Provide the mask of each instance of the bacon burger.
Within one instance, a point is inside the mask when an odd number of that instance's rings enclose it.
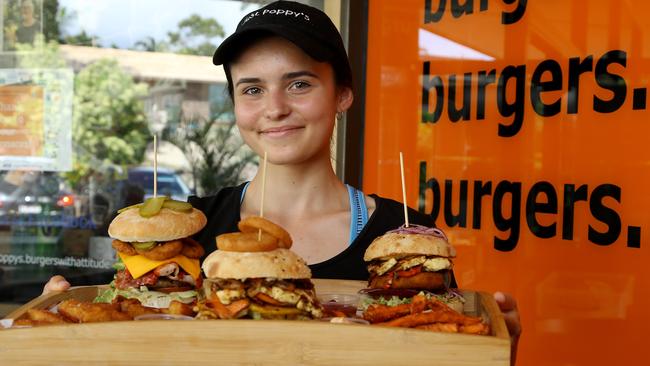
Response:
[[[197,290],[201,285],[199,258],[204,254],[203,246],[189,237],[204,227],[207,222],[205,215],[186,202],[175,201],[165,197],[150,198],[142,204],[122,209],[111,223],[108,230],[109,236],[114,239],[112,243],[113,248],[117,250],[119,259],[115,266],[117,272],[109,290],[100,295],[96,301],[109,302],[119,296],[139,300],[142,305],[154,308],[168,308],[173,300],[187,305],[196,301]]]
[[[291,242],[289,234],[281,227],[260,217],[252,217],[241,221],[238,226],[242,232],[225,234],[217,237],[218,250],[210,254],[204,261],[202,267],[206,278],[203,285],[202,298],[199,302],[197,317],[205,319],[230,319],[241,318],[264,319],[306,319],[321,318],[322,309],[317,299],[311,277],[311,271],[303,259],[289,249]]]

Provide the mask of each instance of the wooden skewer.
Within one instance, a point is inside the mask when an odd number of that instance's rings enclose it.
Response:
[[[153,172],[153,198],[157,197],[157,137],[155,133],[153,136],[153,146],[154,152],[153,163],[154,167]]]
[[[264,155],[262,175],[262,191],[261,195],[260,212],[259,216],[263,218],[264,212],[264,208],[265,186],[266,177],[267,157],[267,153],[265,150]],[[258,228],[258,241],[261,241],[261,236],[262,230]]]
[[[406,196],[405,181],[404,172],[403,155],[401,151],[400,152],[400,163],[401,181],[402,189],[403,203],[404,209],[405,227],[409,227],[408,213],[406,200]]]

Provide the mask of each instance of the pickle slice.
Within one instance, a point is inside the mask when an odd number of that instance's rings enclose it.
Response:
[[[159,213],[161,209],[163,204],[169,197],[163,196],[153,197],[146,200],[143,205],[139,208],[139,212],[140,216],[145,217],[151,217]]]
[[[186,212],[191,211],[193,207],[190,203],[176,200],[169,199],[164,202],[162,206],[163,208],[167,208],[175,211]]]
[[[134,208],[138,208],[142,206],[144,204],[142,203],[137,203],[139,204],[132,205],[122,208],[117,211],[118,214],[130,209]]]
[[[149,242],[132,242],[133,247],[140,250],[147,250],[153,248],[156,244],[156,242],[155,241],[151,241]]]

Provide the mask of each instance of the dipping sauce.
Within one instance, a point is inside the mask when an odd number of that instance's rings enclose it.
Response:
[[[356,316],[359,300],[359,296],[347,294],[319,294],[319,299],[323,308],[323,317],[354,317]]]

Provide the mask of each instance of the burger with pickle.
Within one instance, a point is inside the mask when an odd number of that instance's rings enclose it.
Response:
[[[119,296],[137,299],[143,306],[165,309],[173,301],[189,304],[196,302],[197,290],[201,285],[199,258],[203,257],[204,251],[201,245],[189,237],[204,227],[207,221],[205,215],[186,202],[176,201],[166,197],[148,198],[144,203],[121,209],[108,228],[109,237],[113,238],[112,246],[118,253],[119,260],[115,265],[117,272],[110,288],[99,296],[96,301],[109,302]]]

